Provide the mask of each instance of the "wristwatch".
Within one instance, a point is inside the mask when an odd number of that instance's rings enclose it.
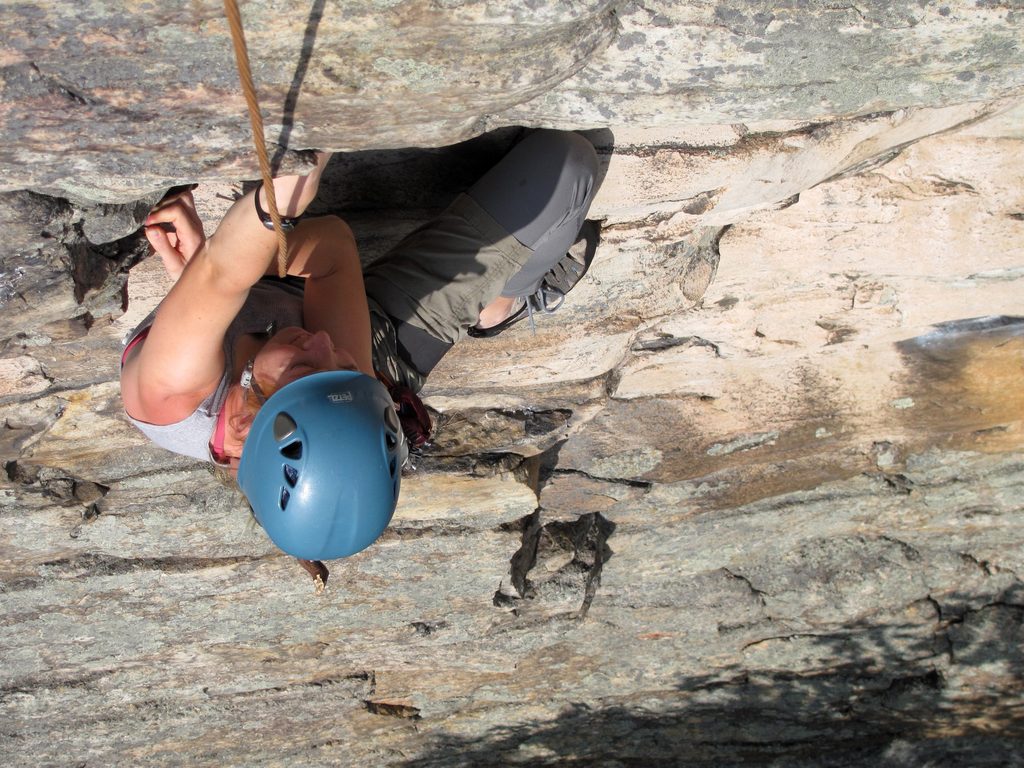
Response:
[[[264,227],[270,230],[274,230],[274,225],[271,216],[262,207],[259,200],[260,192],[263,187],[263,182],[259,181],[255,189],[254,198],[255,208],[258,216]],[[288,217],[280,216],[281,229],[285,232],[291,231],[299,222],[302,217]]]

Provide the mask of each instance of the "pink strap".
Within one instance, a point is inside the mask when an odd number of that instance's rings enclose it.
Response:
[[[128,355],[136,346],[146,339],[151,328],[151,326],[149,326],[144,329],[128,343],[122,355],[121,364],[123,366]]]
[[[218,416],[213,436],[210,444],[211,452],[215,461],[222,464],[227,463],[229,459],[224,454],[224,444],[226,428],[225,421],[225,411],[223,407]],[[146,339],[151,327],[147,327],[128,343],[122,355],[121,363],[122,367],[129,353],[138,345]]]
[[[224,454],[224,444],[226,428],[225,421],[225,417],[226,409],[222,408],[218,415],[213,436],[210,443],[211,452],[213,457],[218,464],[222,464],[227,463],[229,459]]]

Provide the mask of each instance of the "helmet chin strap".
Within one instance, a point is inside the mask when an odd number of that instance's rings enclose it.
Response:
[[[296,558],[299,563],[310,575],[314,579],[315,591],[317,595],[323,594],[326,588],[326,584],[329,577],[329,571],[323,562],[307,560]]]
[[[243,447],[253,420],[252,415],[245,412],[245,390],[234,389],[228,394],[223,407],[224,429],[223,444],[217,447],[224,456],[229,459],[233,470],[237,470],[238,463],[242,452]],[[244,424],[239,423],[244,418]]]

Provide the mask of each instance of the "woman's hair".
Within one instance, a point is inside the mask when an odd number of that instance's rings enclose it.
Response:
[[[236,383],[231,386],[236,387],[241,391],[241,414],[250,417],[250,422],[255,418],[262,405],[259,399],[251,388],[243,388],[240,383]],[[262,391],[266,392],[266,390],[261,386]]]
[[[262,406],[260,399],[251,388],[243,387],[240,383],[236,382],[230,385],[226,401],[234,400],[237,396],[238,411],[231,416],[226,426],[227,430],[225,442],[225,453],[228,457],[234,455],[227,451],[227,444],[235,445],[239,442],[244,446],[250,428]],[[268,399],[276,392],[277,387],[257,381],[261,393]],[[227,471],[228,475],[233,477],[233,473]],[[240,454],[234,458],[241,458]]]
[[[216,464],[211,464],[209,468],[212,475],[221,486],[238,492],[239,496],[244,497],[239,488],[234,474],[230,468]]]
[[[214,464],[210,466],[210,471],[218,484],[232,492],[232,494],[239,503],[239,507],[244,506],[250,515],[247,524],[247,530],[254,530],[261,527],[256,517],[253,509],[247,498],[238,486],[237,479],[234,472],[230,469],[224,466]]]

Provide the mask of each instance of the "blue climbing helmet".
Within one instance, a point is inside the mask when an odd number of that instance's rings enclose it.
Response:
[[[366,548],[380,536],[393,516],[399,493],[401,473],[407,450],[396,410],[385,386],[365,374],[349,371],[332,371],[312,374],[291,382],[272,395],[258,411],[246,439],[237,473],[238,483],[251,504],[255,517],[274,543],[286,553],[305,560],[325,560],[348,556]]]

